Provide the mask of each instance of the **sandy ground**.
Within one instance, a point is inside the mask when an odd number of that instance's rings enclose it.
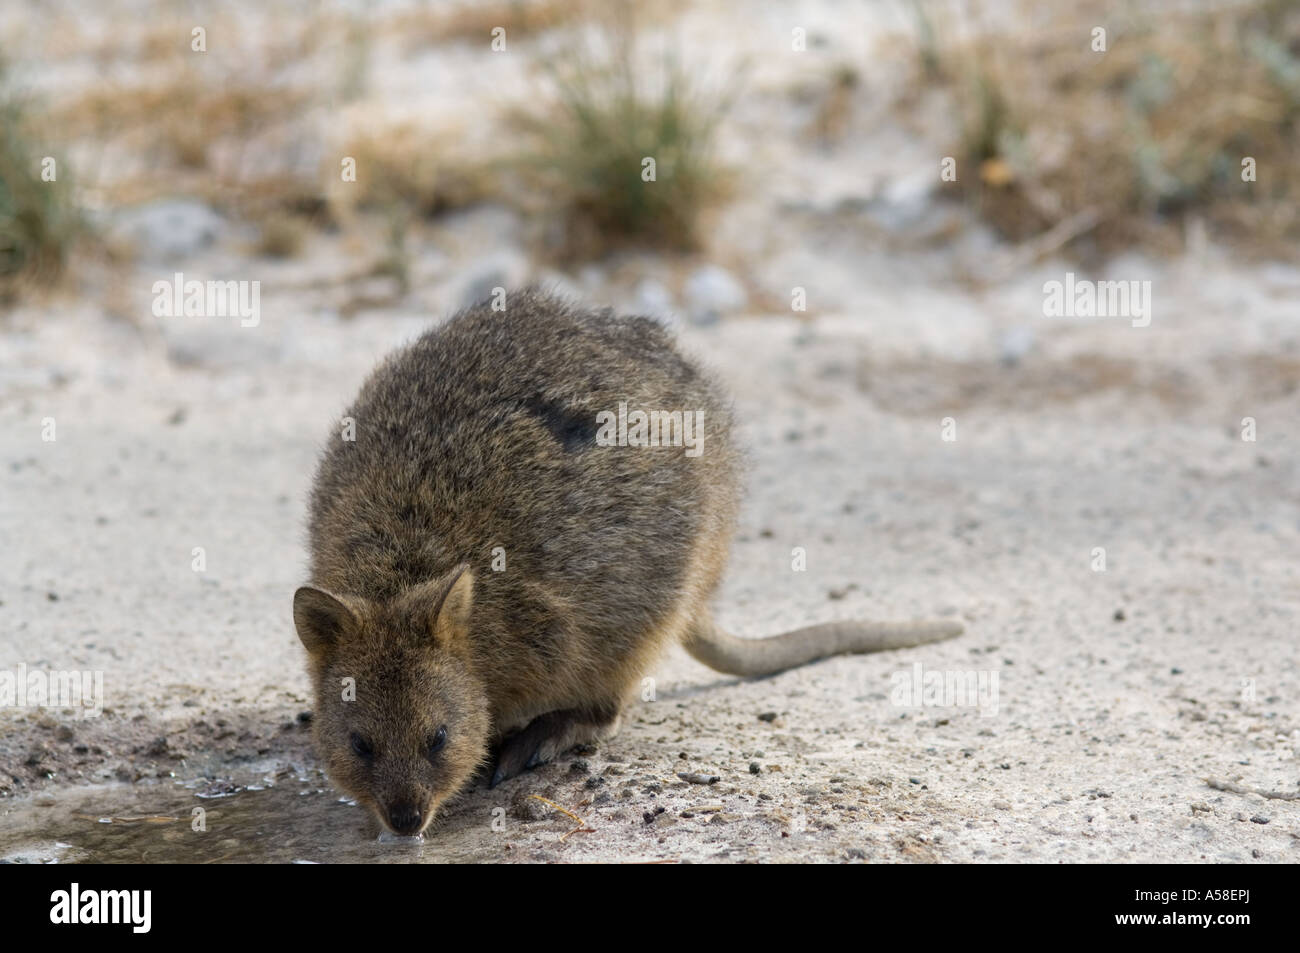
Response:
[[[961,639],[928,648],[831,660],[762,681],[720,678],[677,651],[656,670],[656,700],[635,702],[617,739],[491,791],[471,791],[431,836],[425,858],[960,861],[1295,861],[1300,858],[1300,806],[1255,792],[1300,792],[1300,671],[1294,646],[1300,614],[1300,462],[1296,449],[1300,285],[1293,270],[1192,262],[1158,267],[1153,325],[1043,318],[1037,280],[1028,276],[995,294],[930,291],[883,287],[862,311],[815,318],[739,317],[681,334],[733,389],[753,462],[748,498],[718,612],[723,623],[752,636],[829,618],[956,614],[968,623]],[[301,312],[301,294],[268,291],[258,329],[220,318],[140,330],[81,307],[26,321],[4,338],[0,520],[0,666],[103,671],[106,713],[84,721],[60,712],[0,710],[0,847],[16,858],[53,849],[38,817],[66,819],[64,792],[79,790],[86,825],[126,803],[175,806],[170,779],[238,784],[311,775],[308,733],[295,717],[310,704],[288,606],[303,574],[302,515],[319,440],[379,355],[432,320],[427,315],[364,314],[352,320]],[[997,674],[996,708],[899,706],[892,676],[923,669]],[[354,809],[329,850],[368,843],[375,833]],[[522,795],[537,793],[576,812],[592,830],[561,840],[571,823]],[[1001,327],[1029,327],[1035,343],[1013,363]],[[966,334],[941,332],[952,313],[970,314]],[[285,822],[309,831],[320,819],[300,810]],[[1243,416],[1256,418],[1257,441],[1239,438]],[[955,418],[956,441],[941,440],[941,418]],[[806,549],[807,571],[792,571],[793,548]],[[44,418],[55,418],[57,440],[41,440]],[[1106,549],[1106,571],[1093,571],[1095,546]],[[204,548],[206,570],[192,569],[194,547]],[[715,783],[681,781],[679,773],[718,777]]]

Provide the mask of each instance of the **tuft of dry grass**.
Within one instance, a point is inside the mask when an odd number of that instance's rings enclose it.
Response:
[[[638,245],[680,250],[696,248],[703,213],[728,189],[728,177],[713,155],[715,127],[727,108],[726,96],[705,92],[675,58],[665,55],[654,70],[646,70],[638,54],[636,29],[630,17],[625,17],[601,33],[602,45],[578,43],[542,62],[553,96],[542,108],[513,116],[529,143],[519,163],[525,175],[533,180],[536,193],[547,197],[545,212],[561,225],[561,257],[580,259],[597,257],[619,245]]]
[[[919,72],[948,86],[960,112],[960,133],[950,148],[958,160],[960,192],[1006,237],[1021,241],[1081,215],[1096,222],[1084,240],[1105,254],[1139,242],[1172,249],[1180,242],[1180,226],[1193,217],[1203,218],[1222,236],[1242,246],[1271,251],[1300,237],[1300,38],[1300,6],[1280,0],[1247,0],[1229,5],[1185,6],[1153,15],[1099,0],[1085,0],[1049,24],[1018,29],[1013,25],[957,30],[958,20],[931,4],[923,9],[917,51]],[[1092,30],[1101,24],[1107,28],[1105,52],[1092,50]],[[1243,181],[1243,159],[1254,159],[1257,181]],[[1033,23],[1029,4],[1021,4],[1025,23]]]
[[[498,194],[497,165],[490,157],[464,155],[458,143],[463,138],[454,129],[439,129],[411,122],[397,122],[356,129],[339,142],[345,153],[356,161],[356,182],[340,183],[337,166],[331,164],[326,172],[331,178],[329,201],[336,218],[345,217],[355,209],[382,210],[400,203],[415,217],[431,217],[452,209],[463,208]]]
[[[158,167],[171,168],[179,174],[168,183],[170,189],[191,180],[195,183],[214,182],[213,175],[226,170],[213,169],[212,150],[227,143],[245,141],[267,130],[293,121],[312,99],[307,91],[264,84],[256,78],[212,80],[186,70],[178,70],[169,80],[130,87],[106,86],[88,92],[55,112],[54,120],[97,142],[111,144],[138,157],[150,157],[155,180]],[[218,176],[218,185],[228,184]]]
[[[220,204],[241,206],[248,193],[263,197],[272,186],[314,175],[315,131],[312,114],[337,90],[314,79],[310,66],[331,59],[342,46],[347,24],[343,16],[320,14],[312,18],[289,19],[270,36],[243,37],[237,18],[216,15],[206,22],[212,53],[192,50],[190,21],[168,16],[103,36],[70,40],[71,51],[90,57],[110,77],[95,85],[72,88],[51,101],[50,125],[69,131],[82,162],[82,185],[105,207],[144,201],[166,194],[192,194]],[[339,69],[325,75],[338,78]]]
[[[306,217],[278,211],[268,215],[260,222],[258,238],[255,248],[257,253],[267,257],[285,259],[296,257],[300,252],[307,238],[310,228],[310,220]]]
[[[87,232],[87,225],[72,197],[69,170],[59,157],[47,155],[39,144],[46,140],[39,132],[31,102],[10,88],[4,64],[0,61],[0,300],[9,301],[18,297],[24,288],[51,285],[62,275],[73,244]]]

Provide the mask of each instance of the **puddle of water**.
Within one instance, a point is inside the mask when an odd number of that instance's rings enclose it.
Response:
[[[378,826],[366,810],[342,799],[317,777],[283,777],[273,782],[266,778],[246,788],[209,780],[74,788],[19,801],[0,802],[0,863],[320,863],[343,862],[394,863],[486,862],[503,860],[503,845],[478,836],[454,836],[484,831],[487,827],[474,811],[453,810],[427,839],[377,838]],[[196,808],[206,830],[196,830]]]

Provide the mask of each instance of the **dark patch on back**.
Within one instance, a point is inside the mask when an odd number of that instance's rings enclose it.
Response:
[[[556,400],[546,398],[539,393],[521,402],[524,409],[541,422],[556,439],[566,453],[576,453],[594,445],[597,427],[594,415],[578,408],[569,407]]]

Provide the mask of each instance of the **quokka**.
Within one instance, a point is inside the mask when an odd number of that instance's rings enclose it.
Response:
[[[741,458],[733,441],[731,408],[717,383],[678,350],[666,329],[650,319],[583,309],[538,290],[511,294],[504,311],[472,306],[387,358],[370,377],[347,413],[355,433],[331,435],[315,478],[309,514],[310,582],[294,595],[293,615],[315,688],[315,743],[331,778],[397,834],[415,835],[487,764],[493,786],[570,748],[614,733],[625,702],[668,646],[679,642],[697,659],[722,673],[762,676],[831,655],[885,650],[953,637],[962,631],[958,622],[831,622],[761,639],[736,638],[714,625],[707,605],[722,576],[740,500]],[[688,457],[685,447],[597,441],[598,419],[622,405],[694,414],[703,427],[702,453]]]

